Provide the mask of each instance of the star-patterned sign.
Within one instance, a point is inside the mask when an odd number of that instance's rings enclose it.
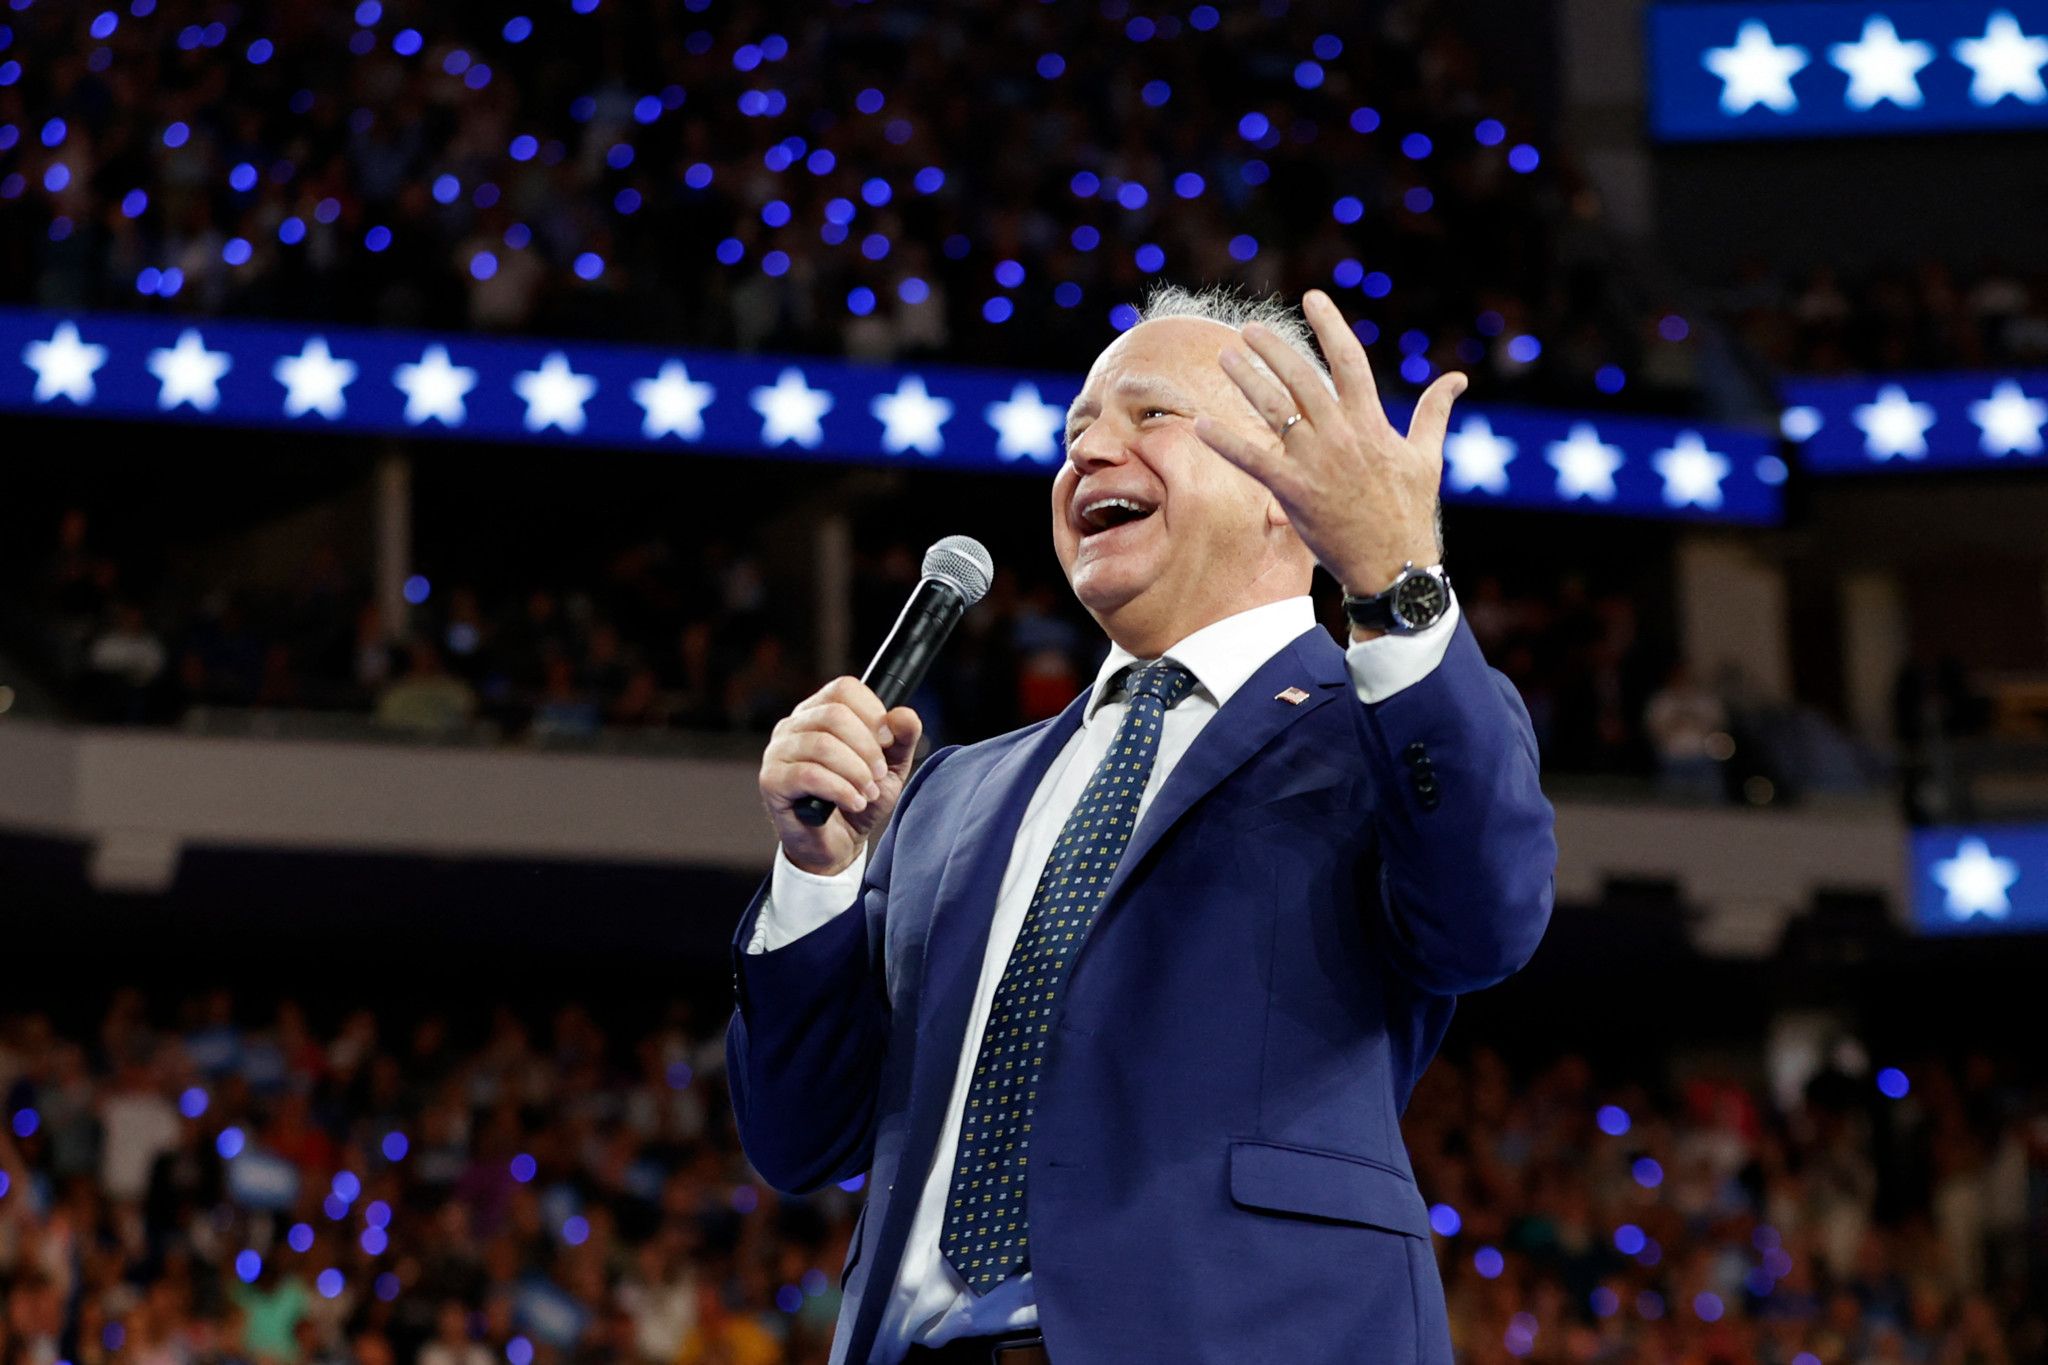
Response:
[[[1915,921],[1923,932],[1943,934],[1979,934],[2048,929],[2048,824],[2012,824],[1975,827],[1922,827],[1910,835],[1914,880]]]
[[[1864,432],[1867,452],[1874,461],[1898,457],[1921,459],[1928,454],[1927,433],[1938,421],[1931,405],[1913,400],[1905,388],[1897,384],[1888,384],[1879,390],[1873,401],[1855,409],[1854,423]]]
[[[2048,453],[2048,372],[1989,374],[1963,373],[1867,378],[1797,379],[1783,385],[1787,437],[1801,443],[1803,464],[1817,473],[1854,472],[1885,468],[2014,468],[2039,468],[2031,460]]]
[[[1999,458],[2009,454],[2040,455],[2044,449],[2043,428],[2048,425],[2048,402],[2028,395],[2017,381],[2005,380],[1998,384],[1990,396],[1970,405],[1970,418],[1981,430],[1981,447],[1985,454]]]
[[[2048,13],[2037,0],[1945,0],[1942,4],[1838,0],[1788,5],[1738,2],[1707,5],[1664,3],[1650,6],[1649,82],[1653,129],[1666,139],[1716,139],[1906,133],[2001,128],[2048,128]]]
[[[2009,891],[2021,876],[2014,859],[1993,856],[1983,839],[1967,838],[1961,841],[1954,855],[1933,864],[1932,875],[1946,893],[1946,911],[1959,921],[1976,915],[2003,919],[2011,910]]]
[[[0,356],[18,355],[19,365],[0,365],[0,409],[149,419],[175,408],[180,419],[322,428],[414,438],[568,442],[608,448],[669,447],[722,455],[900,463],[907,454],[923,467],[1049,475],[1063,460],[1062,426],[1082,377],[919,364],[913,368],[492,336],[444,337],[356,328],[226,320],[195,327],[175,319],[83,314],[68,316],[0,307]],[[1515,507],[1570,507],[1585,512],[1768,523],[1779,517],[1782,468],[1763,435],[1619,414],[1562,414],[1492,405],[1461,408],[1444,446],[1443,496]],[[2009,433],[2020,410],[2004,400],[1987,411],[1995,430]],[[1399,426],[1408,420],[1408,401],[1390,392],[1389,415]]]

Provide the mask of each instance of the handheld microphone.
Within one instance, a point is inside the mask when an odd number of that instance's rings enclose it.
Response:
[[[921,577],[890,633],[860,679],[875,692],[885,708],[896,708],[918,688],[938,651],[966,610],[984,596],[992,582],[993,564],[989,552],[975,539],[955,534],[932,545],[923,560]],[[810,827],[822,827],[836,808],[822,797],[808,796],[797,800],[794,808],[800,821]]]

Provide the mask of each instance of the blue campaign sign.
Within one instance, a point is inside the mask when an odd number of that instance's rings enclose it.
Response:
[[[1969,827],[1947,826],[1914,830],[1911,845],[1915,925],[1923,932],[1946,934],[2048,931],[2048,824]]]
[[[352,328],[0,309],[0,409],[396,435],[532,441],[1048,474],[1063,461],[1065,409],[1081,388],[1081,376],[940,366],[886,366],[578,342],[378,331]],[[1778,521],[1785,468],[1769,435],[1662,420],[1460,405],[1446,443],[1444,497],[1453,501],[1752,523]],[[1389,401],[1389,418],[1405,427],[1411,405]]]
[[[1648,39],[1650,100],[1654,135],[1667,140],[1709,140],[2048,127],[2048,0],[1910,0],[1904,3],[1665,4],[1650,9]]]
[[[2048,431],[2048,372],[1993,372],[1786,380],[1781,386],[1785,435],[1801,445],[1802,465],[1819,475],[1942,468],[2033,470],[2048,468],[2044,431]]]

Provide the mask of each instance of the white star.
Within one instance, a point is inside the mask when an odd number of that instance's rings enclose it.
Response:
[[[826,390],[810,388],[797,367],[786,367],[780,373],[774,386],[756,386],[750,393],[750,404],[763,418],[761,441],[770,447],[791,441],[808,448],[815,448],[823,441],[822,418],[834,405],[834,399]]]
[[[473,368],[453,365],[445,345],[435,344],[426,348],[420,361],[396,366],[393,373],[393,382],[407,397],[404,418],[408,424],[418,425],[436,419],[449,427],[460,426],[466,419],[465,396],[474,388],[478,376]]]
[[[1733,47],[1707,49],[1701,60],[1708,70],[1725,82],[1720,105],[1728,116],[1737,116],[1760,104],[1781,114],[1797,110],[1799,101],[1792,88],[1791,79],[1811,63],[1808,50],[1800,46],[1775,44],[1766,23],[1751,19],[1741,24]]]
[[[1880,14],[1866,18],[1861,38],[1856,43],[1839,43],[1829,46],[1830,62],[1852,78],[1845,98],[1852,109],[1868,110],[1887,98],[1903,108],[1920,108],[1924,99],[1916,75],[1936,58],[1931,44],[1918,40],[1902,41],[1890,19]]]
[[[1043,464],[1059,459],[1060,452],[1058,438],[1065,419],[1061,410],[1043,401],[1035,384],[1022,381],[1014,386],[1009,399],[985,406],[985,420],[998,431],[997,456],[1005,462],[1027,457]]]
[[[2017,382],[2006,379],[1995,388],[1990,398],[1972,403],[1969,409],[1971,420],[1982,429],[1981,448],[1986,455],[1999,456],[2013,453],[2036,455],[2044,453],[2043,427],[2048,424],[2048,402],[2028,396]]]
[[[1454,490],[1482,490],[1495,494],[1507,493],[1509,485],[1506,467],[1517,455],[1517,443],[1494,434],[1487,417],[1472,415],[1466,418],[1461,428],[1446,439],[1443,452],[1451,463],[1451,485]]]
[[[67,321],[59,323],[50,339],[32,341],[23,346],[23,362],[37,373],[33,397],[38,404],[63,396],[78,404],[90,403],[95,395],[94,373],[107,361],[106,346],[84,342],[75,324]]]
[[[2007,892],[2020,876],[2015,860],[1991,855],[1984,841],[1976,837],[1961,840],[1955,857],[1935,862],[1932,866],[1932,876],[1946,891],[1946,910],[1956,920],[1965,921],[1977,914],[1993,919],[2003,919],[2011,909]]]
[[[953,414],[954,406],[950,400],[930,395],[921,377],[911,374],[902,380],[895,392],[878,396],[871,401],[871,410],[876,419],[884,424],[883,449],[891,454],[914,448],[926,456],[938,456],[944,448],[940,428]]]
[[[580,433],[585,425],[584,405],[598,389],[594,377],[573,372],[564,352],[554,351],[545,356],[538,370],[518,372],[512,383],[515,392],[526,405],[524,425],[528,431],[538,432],[552,425],[567,433]]]
[[[185,402],[201,412],[212,411],[219,403],[218,382],[233,366],[228,353],[208,351],[197,329],[187,328],[181,333],[174,347],[151,349],[146,363],[149,372],[160,381],[159,408],[167,411]]]
[[[691,379],[684,364],[676,360],[665,361],[656,377],[636,380],[632,387],[633,400],[645,409],[642,433],[651,440],[671,433],[688,440],[698,440],[703,434],[702,412],[713,400],[716,391],[713,385]]]
[[[357,377],[358,367],[353,361],[332,356],[323,337],[315,336],[307,341],[299,355],[280,357],[273,366],[274,378],[288,389],[284,404],[284,416],[293,417],[315,412],[329,420],[341,418],[347,409],[342,390]]]
[[[1670,448],[1654,453],[1652,463],[1665,482],[1663,496],[1667,505],[1674,508],[1693,504],[1710,510],[1722,505],[1721,481],[1730,471],[1731,463],[1727,458],[1710,450],[1698,432],[1688,430],[1679,433]]]
[[[1957,59],[1974,70],[1971,98],[1977,105],[1990,107],[2008,95],[2028,104],[2048,103],[2048,83],[2044,83],[2042,68],[2048,64],[2048,37],[2024,34],[2014,14],[2003,10],[1992,13],[1984,36],[1960,40],[1952,48]]]
[[[1625,460],[1620,448],[1602,443],[1593,425],[1579,422],[1572,427],[1567,440],[1549,444],[1546,460],[1558,471],[1556,491],[1558,497],[1565,499],[1586,496],[1598,501],[1612,501],[1617,494],[1613,476]]]
[[[1892,383],[1880,389],[1874,402],[1854,408],[1853,421],[1866,435],[1866,453],[1876,461],[1898,456],[1916,459],[1924,458],[1928,452],[1926,433],[1937,421],[1934,409],[1927,403],[1913,401],[1901,386]]]

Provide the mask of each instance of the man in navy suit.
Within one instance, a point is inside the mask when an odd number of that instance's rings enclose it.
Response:
[[[1095,362],[1068,419],[1067,459],[1051,486],[1052,539],[1074,591],[1113,642],[1095,684],[1054,719],[913,763],[919,718],[842,676],[781,721],[764,755],[759,785],[782,848],[736,935],[729,1077],[746,1152],[771,1185],[802,1192],[868,1172],[832,1362],[1138,1362],[1451,1362],[1445,1299],[1398,1119],[1461,994],[1499,981],[1529,959],[1549,918],[1556,850],[1532,726],[1513,686],[1485,662],[1440,570],[1438,499],[1445,431],[1464,376],[1445,375],[1422,396],[1405,436],[1387,422],[1363,348],[1326,294],[1310,291],[1303,317],[1276,302],[1165,288]],[[1308,592],[1317,561],[1346,586],[1352,643],[1343,649],[1316,623]],[[791,808],[814,793],[839,809],[813,830]]]

